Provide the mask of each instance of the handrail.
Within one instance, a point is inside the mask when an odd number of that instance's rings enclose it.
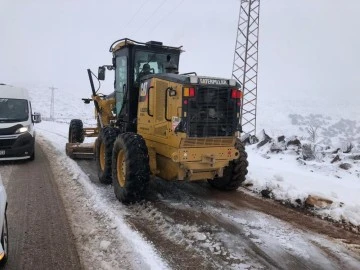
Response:
[[[154,88],[154,86],[150,86],[147,91],[147,112],[150,117],[153,117],[153,114],[150,114],[150,89],[153,88]]]
[[[182,50],[180,49],[184,46],[176,47],[174,47],[161,45],[145,43],[132,40],[132,39],[127,38],[123,38],[123,39],[116,40],[116,41],[112,43],[110,47],[109,52],[113,52],[113,46],[118,43],[124,41],[125,41],[125,46],[126,46],[128,42],[132,42],[130,44],[138,45],[151,46],[156,46],[165,48],[170,49]]]
[[[167,119],[167,115],[168,99],[168,91],[173,89],[170,87],[168,87],[165,91],[165,119],[169,122],[172,120],[168,118]]]

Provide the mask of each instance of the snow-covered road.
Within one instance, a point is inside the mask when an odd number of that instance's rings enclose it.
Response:
[[[303,216],[299,213],[272,202],[267,202],[240,191],[233,193],[223,193],[209,189],[206,183],[170,183],[155,179],[151,184],[147,202],[126,207],[116,200],[111,186],[103,186],[97,182],[96,175],[95,162],[91,161],[76,162],[65,156],[65,144],[67,140],[67,124],[51,122],[44,122],[38,126],[38,141],[49,157],[54,174],[64,199],[73,230],[77,240],[79,252],[84,265],[89,269],[217,269],[221,268],[238,269],[266,269],[270,268],[285,269],[358,269],[360,258],[359,254],[360,236],[334,227],[326,222],[310,217]],[[320,228],[330,226],[328,231],[334,231],[333,236]],[[322,235],[318,233],[324,233],[331,236]]]

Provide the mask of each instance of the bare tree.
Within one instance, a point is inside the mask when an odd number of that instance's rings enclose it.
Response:
[[[346,148],[345,152],[344,150],[343,153],[350,153],[354,147],[354,144],[352,142],[348,142],[350,143],[347,143]]]
[[[317,126],[309,125],[309,127],[306,127],[306,131],[308,132],[309,136],[309,140],[313,143],[315,144],[318,138],[318,129],[319,127]]]
[[[307,133],[309,134],[309,138],[308,138],[311,143],[312,144],[307,145],[303,151],[303,156],[309,160],[314,159],[318,160],[316,161],[321,161],[323,158],[323,153],[320,152],[321,148],[318,144],[319,144],[319,126],[310,124],[306,129]]]

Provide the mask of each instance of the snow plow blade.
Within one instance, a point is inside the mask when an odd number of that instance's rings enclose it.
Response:
[[[95,157],[94,144],[92,143],[67,143],[66,146],[66,153],[70,158],[75,159],[94,159]]]

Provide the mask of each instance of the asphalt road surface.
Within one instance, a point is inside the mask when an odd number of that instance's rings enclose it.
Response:
[[[40,147],[36,145],[36,157],[34,161],[25,161],[6,163],[0,163],[0,170],[6,170],[9,172],[3,180],[6,187],[8,198],[8,208],[9,246],[9,259],[4,269],[82,269],[76,248],[74,238],[69,225],[61,197],[60,196],[47,159]]]

